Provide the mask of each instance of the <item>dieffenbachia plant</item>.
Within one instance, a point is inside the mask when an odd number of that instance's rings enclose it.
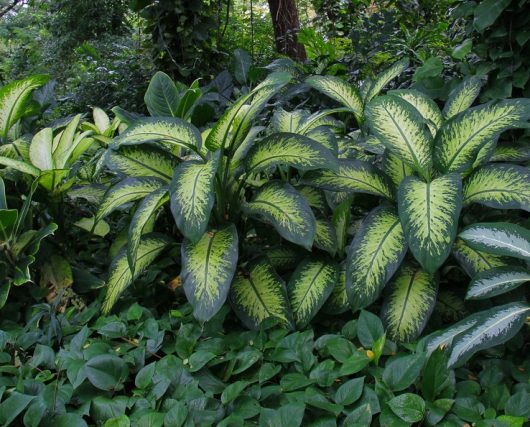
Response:
[[[400,341],[412,341],[421,333],[434,307],[438,287],[437,272],[452,252],[467,273],[474,275],[489,268],[505,266],[498,252],[486,253],[480,245],[471,243],[470,230],[476,228],[483,239],[496,239],[496,230],[473,225],[457,237],[463,214],[471,204],[481,204],[492,208],[530,210],[530,173],[528,168],[503,160],[513,158],[513,151],[525,160],[524,149],[497,147],[498,137],[506,130],[526,126],[530,115],[530,99],[511,99],[471,107],[480,91],[481,80],[468,80],[453,90],[443,110],[425,94],[414,90],[394,90],[383,96],[372,96],[372,88],[381,90],[382,84],[371,83],[361,92],[354,86],[328,76],[314,76],[307,79],[310,85],[343,104],[352,112],[363,129],[364,138],[360,146],[377,155],[363,154],[357,160],[340,159],[338,169],[314,171],[304,175],[304,183],[317,188],[338,192],[361,192],[379,196],[385,201],[365,218],[349,247],[346,262],[346,291],[353,311],[359,310],[376,302],[384,288],[385,295],[381,314],[390,338]],[[529,305],[522,304],[526,309],[512,313],[518,320],[507,318],[506,326],[519,327]],[[511,336],[508,328],[494,329],[493,344]],[[511,244],[519,246],[520,240],[514,239]]]
[[[128,243],[111,263],[103,311],[109,311],[121,293],[168,243],[167,238],[149,233],[154,218],[164,205],[169,205],[176,226],[183,238],[181,245],[181,276],[185,294],[193,307],[195,317],[201,321],[210,320],[228,299],[238,315],[248,327],[257,328],[265,318],[275,317],[285,326],[305,326],[330,294],[339,274],[337,264],[321,256],[308,257],[299,264],[287,285],[277,271],[294,258],[292,246],[300,246],[298,253],[325,246],[326,225],[315,212],[308,189],[297,185],[301,174],[315,170],[337,169],[337,144],[333,135],[321,129],[326,117],[303,117],[303,129],[286,128],[286,115],[278,111],[274,120],[276,124],[264,134],[264,128],[251,124],[271,98],[292,79],[288,73],[273,73],[254,89],[234,102],[209,131],[201,133],[191,124],[181,119],[157,117],[138,119],[115,139],[106,156],[107,167],[121,179],[107,191],[99,207],[97,219],[101,219],[126,203],[137,202],[128,231]]]

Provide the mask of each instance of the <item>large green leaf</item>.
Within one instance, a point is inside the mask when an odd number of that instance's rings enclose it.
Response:
[[[449,97],[444,107],[443,112],[446,119],[448,119],[468,109],[479,95],[481,88],[485,81],[484,79],[478,76],[472,76],[467,78],[450,92]]]
[[[356,192],[373,194],[393,200],[395,189],[388,177],[381,171],[371,164],[361,160],[350,160],[340,159],[339,166],[336,171],[324,169],[310,172],[304,175],[303,183],[326,190],[338,192],[347,192],[352,193]]]
[[[434,151],[434,162],[437,169],[442,172],[462,172],[472,166],[478,154],[485,144],[495,139],[505,130],[519,126],[530,117],[530,100],[524,99],[511,99],[483,105],[469,109],[446,122],[437,133]]]
[[[160,207],[168,201],[167,187],[163,187],[146,196],[139,205],[135,212],[130,224],[128,234],[128,246],[127,255],[129,266],[134,273],[135,267],[135,261],[137,257],[138,247],[139,247],[144,229],[147,223]]]
[[[307,137],[293,133],[285,133],[276,133],[269,136],[254,144],[248,153],[245,161],[245,165],[247,172],[254,173],[279,165],[284,165],[291,166],[300,170],[304,171],[324,168],[335,169],[337,162],[336,158],[332,152],[319,143]]]
[[[461,239],[457,237],[453,249],[453,255],[457,260],[465,272],[471,277],[472,277],[479,273],[493,268],[507,266],[508,264],[506,259],[502,257],[485,252],[477,250],[469,246]]]
[[[530,307],[526,304],[517,302],[513,302],[484,311],[474,326],[458,335],[454,338],[450,356],[448,362],[449,366],[461,366],[468,361],[470,357],[478,351],[502,344],[512,338],[520,329],[523,325],[530,311]]]
[[[258,329],[263,321],[268,318],[277,318],[283,326],[292,328],[292,316],[290,310],[285,283],[275,271],[270,262],[266,259],[260,259],[249,266],[247,271],[239,273],[234,279],[230,291],[230,301],[235,312],[245,325],[251,329]]]
[[[489,27],[494,24],[498,17],[500,16],[504,9],[510,5],[511,1],[509,0],[484,0],[478,4],[475,8],[473,12],[474,17],[473,22],[473,26],[478,32],[482,33]]]
[[[381,315],[384,324],[387,331],[387,336],[394,341],[403,342],[408,342],[417,338],[423,330],[432,312],[436,301],[437,289],[437,282],[433,275],[422,270],[413,268],[407,265],[402,267],[387,288]]]
[[[96,222],[109,214],[114,210],[126,203],[134,201],[145,197],[164,186],[164,182],[156,178],[148,177],[131,177],[123,180],[109,189],[106,193],[96,215]]]
[[[238,237],[236,228],[233,224],[216,231],[206,232],[198,242],[193,243],[187,239],[182,245],[182,266],[181,275],[183,282],[183,287],[188,300],[192,306],[194,316],[201,322],[210,320],[219,310],[223,305],[227,297],[232,279],[236,269],[238,257]]]
[[[394,154],[387,150],[384,155],[382,165],[382,169],[390,178],[395,185],[399,186],[403,179],[408,176],[413,175],[414,171],[411,166],[402,161],[398,156]]]
[[[171,78],[166,74],[159,71],[152,77],[144,97],[144,101],[150,114],[153,116],[174,117],[179,103],[179,93],[175,84]]]
[[[407,251],[407,247],[400,220],[394,209],[386,206],[380,206],[374,210],[366,217],[350,245],[346,262],[346,287],[353,311],[366,307],[376,300],[384,286],[389,281],[400,265]]]
[[[108,168],[113,171],[122,174],[135,177],[148,176],[160,178],[168,182],[171,180],[174,170],[178,163],[177,159],[166,151],[149,145],[142,145],[138,146],[127,146],[115,147],[118,149],[108,149],[105,157],[105,161]]]
[[[497,255],[519,258],[526,260],[530,260],[530,230],[515,224],[498,222],[499,223],[476,223],[465,228],[459,235],[468,245],[475,249],[491,253]]]
[[[49,170],[54,169],[54,161],[52,156],[53,152],[53,132],[51,128],[44,128],[33,136],[29,149],[29,156],[32,164],[41,170]]]
[[[215,154],[212,159],[205,163],[197,161],[189,161],[181,163],[175,170],[173,178],[170,187],[171,212],[179,229],[184,236],[193,242],[197,242],[202,236],[208,225],[209,220],[215,197],[214,186],[214,182],[219,162],[220,156]]]
[[[290,81],[292,77],[289,73],[283,72],[277,72],[270,75],[253,90],[246,95],[239,98],[221,117],[208,135],[205,144],[208,149],[215,151],[222,147],[230,148],[234,141],[242,140],[253,119],[261,110],[273,95]],[[251,98],[253,107],[250,107],[248,103]],[[240,126],[236,126],[238,122]]]
[[[177,147],[183,147],[195,151],[200,147],[201,141],[201,136],[199,131],[191,124],[179,118],[163,118],[154,117],[150,118],[142,118],[137,120],[120,135],[114,139],[114,144],[119,145],[133,145],[142,144],[148,142],[158,142],[175,152]]]
[[[308,258],[301,262],[292,275],[287,286],[288,293],[293,313],[295,324],[297,328],[302,329],[307,326],[326,301],[338,280],[338,268],[336,264],[323,260]]]
[[[456,174],[450,174],[439,177],[428,184],[413,176],[406,177],[401,183],[398,194],[398,209],[404,234],[415,258],[427,272],[432,273],[445,261],[449,254],[457,233],[458,221],[462,204],[462,186],[460,176]]]
[[[363,114],[363,102],[359,93],[356,87],[335,76],[326,76],[317,75],[308,77],[305,82],[311,87],[323,93],[346,107],[354,114],[358,121],[362,122]]]
[[[371,101],[366,108],[366,117],[368,125],[377,138],[391,151],[403,161],[411,166],[426,179],[429,179],[432,166],[432,152],[433,138],[420,113],[408,102],[398,97],[388,95],[378,97]]]
[[[22,80],[14,81],[4,86],[0,90],[0,128],[2,143],[6,144],[9,131],[16,122],[24,116],[33,90],[43,85],[49,80],[48,76],[42,75],[35,75]]]
[[[367,103],[373,98],[378,95],[383,88],[393,79],[398,76],[409,67],[409,60],[407,57],[396,62],[389,67],[385,70],[380,73],[377,77],[370,85],[366,92],[364,102]]]
[[[439,108],[435,102],[429,97],[423,93],[418,91],[409,89],[410,90],[396,90],[389,92],[389,95],[400,97],[412,105],[421,115],[424,119],[433,137],[434,137],[441,126],[444,120]]]
[[[256,217],[272,225],[284,239],[304,247],[309,250],[312,246],[316,230],[316,221],[313,213],[306,200],[290,184],[282,184],[274,182],[263,186],[250,203],[244,203],[243,210],[247,215]]]
[[[107,282],[107,288],[105,298],[102,306],[102,310],[105,314],[109,312],[121,294],[138,276],[143,271],[147,268],[169,243],[168,239],[160,234],[153,233],[148,235],[143,236],[138,248],[135,263],[135,273],[131,271],[127,258],[127,248],[123,247],[118,254],[113,260],[109,268],[109,276]]]
[[[463,189],[464,199],[464,204],[479,203],[490,207],[502,209],[523,209],[530,212],[530,169],[521,166],[505,164],[490,164],[477,170],[464,181]]]
[[[470,282],[466,296],[466,299],[483,299],[503,294],[520,286],[524,283],[530,281],[530,272],[526,269],[519,267],[509,266],[511,267],[500,267],[478,273]]]

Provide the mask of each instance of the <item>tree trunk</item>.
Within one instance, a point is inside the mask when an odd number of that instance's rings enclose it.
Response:
[[[303,61],[307,59],[305,49],[303,45],[297,42],[297,37],[300,25],[295,0],[268,0],[275,36],[277,51],[282,54],[286,55],[296,60]]]

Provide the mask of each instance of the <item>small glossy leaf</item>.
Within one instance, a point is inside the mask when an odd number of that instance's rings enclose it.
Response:
[[[210,320],[219,310],[223,305],[227,297],[232,279],[235,273],[238,256],[238,236],[234,224],[217,231],[206,232],[198,242],[194,243],[186,239],[182,246],[182,267],[181,276],[183,280],[183,287],[189,302],[193,307],[193,314],[201,322]]]
[[[404,266],[399,271],[394,279],[388,287],[388,291],[385,296],[381,314],[388,337],[394,341],[403,342],[409,342],[417,338],[423,330],[432,312],[436,301],[437,289],[437,282],[431,274],[419,269],[414,269],[409,266]]]
[[[407,251],[407,247],[399,218],[393,209],[383,206],[375,209],[366,217],[351,244],[349,248],[346,263],[346,287],[350,301],[353,310],[358,310],[371,304],[376,300],[384,286],[389,281],[400,265]]]
[[[372,194],[384,197],[390,200],[394,200],[394,188],[391,182],[386,175],[374,166],[369,163],[359,160],[339,160],[339,166],[336,171],[330,170],[320,170],[310,172],[304,175],[304,183],[321,189],[338,192],[347,192],[351,193],[356,192]]]
[[[425,412],[425,402],[420,396],[410,393],[404,393],[390,400],[388,404],[392,411],[405,422],[410,423],[415,423],[422,420]]]
[[[447,174],[427,183],[413,176],[405,178],[400,185],[398,196],[398,209],[403,231],[413,255],[426,271],[432,273],[445,261],[451,250],[457,232],[458,222],[462,204],[462,186],[459,174]]]
[[[203,235],[208,225],[211,211],[213,207],[215,195],[214,188],[214,181],[219,163],[220,155],[215,155],[211,160],[205,163],[197,161],[189,161],[181,163],[175,170],[169,190],[171,205],[171,210],[177,226],[179,230],[185,237],[193,242],[197,242]]]
[[[309,250],[312,246],[316,229],[316,221],[312,211],[304,198],[289,184],[282,184],[273,182],[261,188],[252,201],[243,205],[243,209],[246,214],[250,216],[254,216],[274,226],[274,227],[283,238],[308,249]]]
[[[308,325],[308,324],[324,304],[331,293],[335,284],[338,280],[338,267],[333,263],[321,260],[311,259],[307,259],[302,261],[293,273],[287,287],[290,302],[292,307],[294,320],[297,328],[301,329]]]
[[[478,273],[471,281],[466,295],[466,299],[483,299],[499,295],[510,291],[520,286],[525,283],[530,281],[530,272],[526,269],[518,267],[500,267]]]
[[[403,356],[398,356],[394,358],[390,358],[387,362],[382,375],[382,378],[386,385],[394,392],[404,390],[414,383],[419,377],[426,359],[425,353],[417,353]]]
[[[479,203],[491,207],[501,209],[522,209],[530,212],[530,173],[529,169],[521,166],[505,164],[491,164],[483,167],[477,170],[464,181],[463,191],[464,193],[464,204]]]
[[[292,327],[292,322],[285,284],[281,277],[277,274],[268,260],[263,259],[254,263],[249,267],[248,272],[238,274],[235,278],[231,286],[230,293],[230,300],[235,311],[238,316],[246,326],[252,329],[258,329],[263,321],[268,318],[273,317],[279,319],[282,324],[287,327]]]
[[[468,245],[477,250],[503,256],[509,256],[526,260],[530,260],[530,230],[515,224],[498,222],[500,223],[479,223],[471,225],[465,228],[459,235]]]
[[[127,366],[124,360],[116,355],[108,354],[100,354],[88,360],[85,366],[86,374],[88,379],[93,386],[101,390],[111,390],[118,389],[122,382],[127,378],[128,372]]]
[[[514,336],[520,329],[523,325],[530,311],[530,307],[526,304],[515,302],[492,308],[483,312],[481,317],[474,326],[458,335],[454,339],[450,356],[448,362],[450,366],[462,366],[474,354],[478,351],[486,349],[504,343]]]

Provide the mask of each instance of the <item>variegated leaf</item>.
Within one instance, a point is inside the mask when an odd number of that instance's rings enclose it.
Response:
[[[473,76],[466,79],[452,90],[446,103],[443,110],[443,113],[446,119],[448,119],[468,109],[473,103],[478,96],[484,83],[484,79],[477,76]]]
[[[434,162],[437,169],[442,172],[461,172],[473,165],[478,154],[485,144],[497,138],[503,131],[520,126],[522,122],[530,118],[530,100],[522,99],[511,99],[483,105],[469,109],[446,122],[437,133],[434,151]]]
[[[304,175],[303,183],[329,191],[354,193],[355,192],[373,194],[384,197],[390,200],[394,199],[395,189],[388,177],[381,171],[371,164],[360,160],[339,160],[339,166],[336,171],[328,170],[319,170],[310,172]]]
[[[329,297],[323,307],[322,311],[329,314],[335,315],[343,313],[349,310],[350,306],[346,289],[346,270],[344,264],[339,267],[339,271],[338,280],[333,289]]]
[[[14,124],[23,117],[26,113],[31,94],[33,90],[45,84],[50,78],[44,75],[34,75],[22,80],[14,81],[3,86],[0,90],[0,128],[2,143],[6,144],[9,131]]]
[[[135,263],[136,268],[134,273],[130,270],[127,258],[127,251],[124,246],[113,260],[109,268],[109,276],[107,282],[107,288],[105,298],[102,306],[102,310],[105,314],[109,312],[123,291],[137,278],[140,273],[146,269],[165,248],[169,242],[166,237],[153,233],[154,234],[144,235],[138,247]]]
[[[55,168],[62,169],[67,165],[70,155],[75,147],[76,133],[81,118],[81,114],[77,114],[72,120],[70,120],[65,128],[59,135],[56,146],[54,143],[53,153],[52,155],[54,162]]]
[[[363,102],[357,88],[351,84],[346,82],[338,77],[332,76],[326,76],[316,75],[308,77],[305,82],[311,87],[319,91],[345,106],[347,108],[354,114],[358,121],[362,121],[363,113]]]
[[[433,275],[422,270],[413,268],[407,265],[402,267],[388,286],[383,305],[381,315],[388,337],[394,341],[401,342],[409,342],[416,339],[422,332],[430,316],[435,305],[438,285]]]
[[[382,169],[390,178],[395,185],[398,187],[405,177],[415,174],[413,168],[404,162],[396,155],[389,151],[384,154],[382,165]]]
[[[14,169],[23,173],[38,177],[41,171],[37,168],[30,164],[20,160],[13,159],[8,157],[0,156],[0,165],[6,166],[6,167]]]
[[[363,102],[367,103],[373,98],[378,95],[383,88],[392,80],[399,75],[409,67],[409,61],[408,57],[403,59],[398,61],[393,64],[388,68],[380,73],[372,83],[367,88],[365,97]]]
[[[338,269],[336,264],[327,261],[309,258],[301,262],[293,273],[287,286],[288,293],[293,313],[295,324],[299,330],[305,328],[327,300],[338,280]]]
[[[168,182],[170,181],[174,170],[178,163],[177,159],[166,151],[152,146],[143,145],[137,146],[122,146],[117,149],[108,149],[105,157],[105,161],[108,168],[113,171],[124,175],[137,177],[144,176],[156,177]]]
[[[355,311],[368,306],[376,300],[384,286],[398,269],[407,251],[407,247],[401,224],[398,215],[391,207],[381,206],[372,211],[365,219],[354,238],[349,248],[346,263],[346,287],[352,308]]]
[[[334,132],[327,126],[319,126],[305,133],[305,136],[317,142],[321,145],[327,149],[332,152],[333,156],[336,158],[338,155],[338,144],[336,136]]]
[[[168,201],[167,187],[163,187],[146,196],[139,205],[133,216],[133,217],[129,226],[128,237],[128,242],[127,257],[130,268],[134,272],[136,268],[135,265],[138,250],[144,230],[145,225],[162,205]]]
[[[29,156],[32,164],[41,170],[50,170],[55,168],[53,157],[53,132],[51,128],[44,128],[33,136],[29,149]]]
[[[518,258],[525,260],[530,260],[530,230],[515,224],[498,222],[499,223],[476,223],[465,228],[458,236],[474,249],[491,253],[496,255],[507,256]]]
[[[96,222],[109,214],[117,208],[125,204],[145,197],[159,189],[165,185],[165,183],[157,178],[147,177],[131,177],[125,179],[112,187],[106,192],[96,215]]]
[[[458,221],[462,205],[462,186],[460,176],[456,174],[448,174],[440,177],[428,183],[423,182],[419,178],[412,176],[405,178],[401,183],[398,194],[398,209],[404,234],[415,258],[427,272],[432,273],[443,264],[450,252],[457,232]]]
[[[430,97],[423,93],[415,90],[407,89],[409,90],[396,90],[389,92],[389,95],[400,97],[412,105],[421,115],[424,118],[432,136],[435,137],[438,130],[441,126],[444,120],[441,111],[437,105]]]
[[[267,249],[265,251],[265,255],[274,269],[279,272],[290,270],[294,270],[297,264],[300,262],[301,256],[300,252],[298,248],[284,245],[284,246]]]
[[[507,261],[504,257],[498,256],[485,252],[474,249],[466,244],[463,239],[457,238],[453,248],[453,255],[456,259],[464,271],[471,277],[472,277],[479,273],[493,268],[506,266],[508,265]]]
[[[208,135],[205,144],[209,150],[214,151],[222,147],[231,147],[234,142],[243,139],[244,135],[250,126],[251,122],[272,96],[290,81],[292,77],[289,73],[283,72],[275,72],[270,75],[252,91],[238,99],[221,117]],[[238,129],[234,129],[234,125],[237,120],[240,124]],[[251,98],[253,106],[251,109],[248,103]]]
[[[237,265],[238,255],[238,236],[234,224],[217,231],[206,232],[198,242],[194,243],[188,240],[184,241],[181,248],[182,256],[182,266],[181,275],[183,282],[183,287],[188,300],[193,308],[193,314],[199,321],[204,322],[210,320],[220,309],[226,300]]]
[[[199,131],[191,124],[179,118],[168,118],[152,117],[138,119],[121,134],[113,140],[115,145],[136,145],[151,142],[159,142],[173,152],[178,152],[179,146],[196,151],[200,148],[201,142],[201,136]]]
[[[292,319],[285,283],[275,271],[269,261],[264,258],[255,262],[249,266],[248,272],[240,273],[235,277],[230,290],[230,301],[235,312],[244,324],[251,329],[259,329],[261,324],[265,319],[272,318],[277,318],[284,327],[293,328]]]
[[[523,145],[498,145],[492,155],[490,159],[491,162],[524,162],[530,160],[530,147]],[[528,146],[528,140],[527,143]]]
[[[279,165],[284,165],[291,166],[300,170],[304,171],[324,168],[335,169],[337,163],[336,156],[329,150],[317,142],[307,137],[292,133],[275,133],[254,144],[248,153],[245,162],[245,166],[248,173],[254,173]]]
[[[312,246],[316,229],[316,221],[314,215],[305,199],[290,185],[273,182],[262,187],[250,203],[244,203],[243,208],[244,212],[250,216],[256,217],[272,225],[283,238],[294,243],[304,247],[309,250]]]
[[[518,287],[525,283],[530,281],[530,272],[526,269],[519,267],[512,266],[508,267],[502,267],[484,271],[474,276],[469,285],[468,290],[466,295],[466,299],[485,299],[505,293]]]
[[[419,112],[408,102],[398,97],[386,95],[378,97],[371,101],[366,108],[366,118],[368,125],[377,138],[391,151],[403,161],[411,166],[425,179],[429,179],[432,167],[432,150],[433,140],[432,136]]]
[[[306,200],[308,202],[309,206],[323,213],[326,211],[327,207],[326,200],[324,195],[322,191],[316,188],[308,186],[300,186],[295,188]]]
[[[479,351],[499,345],[504,343],[513,337],[521,328],[530,312],[530,308],[527,304],[515,302],[495,307],[480,313],[482,313],[482,315],[474,326],[458,335],[454,338],[451,353],[448,362],[449,367],[456,367],[461,366],[467,362],[473,354]]]
[[[348,228],[350,224],[351,212],[351,208],[353,199],[351,197],[339,204],[334,210],[332,218],[332,222],[336,231],[337,239],[337,248],[339,256],[343,257],[348,234]]]
[[[296,133],[301,124],[306,120],[309,114],[306,110],[297,110],[290,112],[286,111],[280,107],[275,111],[271,120],[271,124],[273,128],[276,132],[287,132]]]
[[[335,228],[331,222],[326,219],[318,218],[316,221],[316,231],[314,239],[314,246],[329,253],[333,257],[337,251],[337,237]]]
[[[502,209],[522,209],[530,212],[530,169],[521,166],[505,164],[491,164],[483,167],[477,170],[464,181],[463,189],[464,197],[464,204],[479,203],[490,207]]]
[[[185,237],[193,242],[197,242],[202,236],[207,228],[215,197],[214,186],[214,182],[220,157],[218,152],[212,159],[205,163],[197,161],[186,161],[176,167],[169,189],[171,210],[176,224],[179,230]]]

